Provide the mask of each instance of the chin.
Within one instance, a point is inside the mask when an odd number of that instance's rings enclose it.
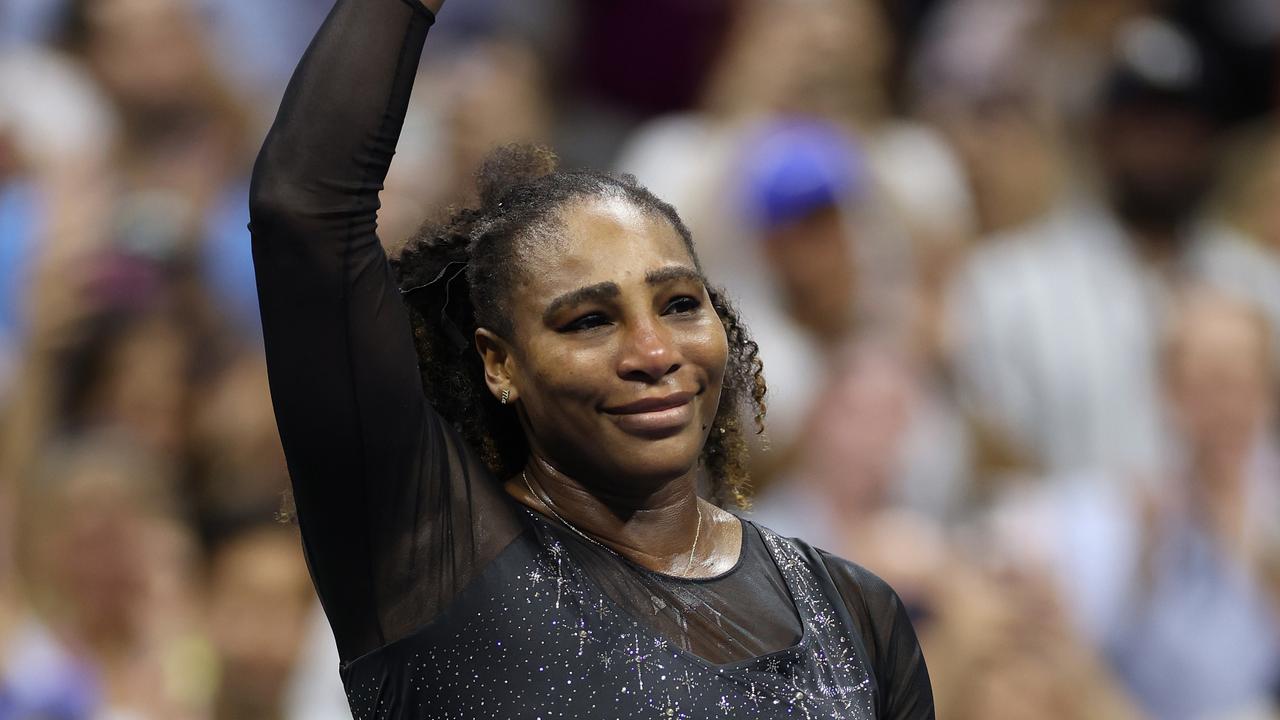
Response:
[[[695,443],[688,437],[678,435],[664,439],[643,441],[638,443],[632,438],[625,449],[619,448],[618,472],[630,477],[658,482],[665,482],[685,475],[695,468],[701,455],[703,445],[701,437]]]
[[[610,419],[592,425],[579,425],[576,432],[562,432],[545,440],[537,454],[543,454],[556,469],[572,477],[577,477],[586,482],[629,487],[633,492],[648,493],[695,470],[700,460],[707,435],[696,421],[671,432],[646,434],[626,431]]]

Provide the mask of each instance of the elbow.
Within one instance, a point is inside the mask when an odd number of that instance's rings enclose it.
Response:
[[[249,208],[252,224],[256,225],[268,222],[296,211],[295,203],[291,203],[289,197],[297,192],[289,188],[296,185],[296,180],[291,179],[288,173],[269,157],[269,147],[264,147],[253,168],[249,191]]]
[[[348,232],[376,223],[380,185],[364,187],[358,180],[350,180],[346,173],[316,162],[296,152],[274,149],[269,138],[254,167],[249,192],[250,227],[256,241],[306,238],[343,228]]]
[[[286,145],[282,146],[274,130],[268,136],[255,162],[249,188],[249,204],[250,226],[255,237],[288,235],[290,230],[297,227],[307,213],[306,172],[303,165],[298,162],[297,154]]]
[[[270,230],[287,225],[288,219],[291,213],[286,203],[277,195],[255,192],[251,191],[249,203],[249,225],[252,232],[255,237],[274,234]]]
[[[249,191],[249,208],[250,226],[256,238],[290,236],[290,228],[297,228],[305,216],[303,193],[298,183],[271,171],[264,171],[260,165],[254,170]]]

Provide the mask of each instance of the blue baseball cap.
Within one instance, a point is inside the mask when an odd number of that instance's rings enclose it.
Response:
[[[751,138],[741,167],[744,207],[748,215],[761,229],[768,230],[799,219],[819,209],[838,205],[860,196],[867,185],[865,163],[862,153],[848,133],[833,123],[812,119],[791,119],[771,123]]]

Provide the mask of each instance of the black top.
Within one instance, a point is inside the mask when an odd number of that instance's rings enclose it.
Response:
[[[251,203],[253,243],[273,400],[292,479],[306,557],[344,662],[342,672],[356,717],[400,718],[847,717],[932,718],[932,700],[923,658],[901,603],[888,585],[858,566],[744,522],[740,562],[716,579],[680,579],[647,570],[514,502],[453,427],[425,401],[405,306],[375,230],[379,195],[399,134],[431,15],[417,0],[339,0],[296,71],[255,169]]]

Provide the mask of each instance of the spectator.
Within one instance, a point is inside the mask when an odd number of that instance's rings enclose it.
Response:
[[[1280,322],[1280,268],[1248,241],[1201,214],[1201,204],[1214,179],[1216,133],[1205,91],[1211,81],[1194,46],[1174,26],[1146,18],[1126,28],[1095,139],[1104,192],[1101,201],[1086,194],[1065,200],[1056,212],[1031,227],[993,241],[973,257],[957,287],[953,308],[959,347],[958,369],[977,414],[1002,428],[1055,473],[1093,466],[1116,468],[1132,482],[1157,474],[1164,449],[1155,373],[1158,332],[1170,284],[1181,278],[1197,278],[1257,300]]]
[[[190,0],[68,0],[60,31],[63,47],[83,62],[108,97],[120,121],[120,138],[113,164],[117,213],[108,221],[118,230],[112,241],[160,259],[187,257],[205,274],[208,282],[246,337],[257,337],[260,332],[247,229],[247,176],[252,154],[253,120],[212,58]]]
[[[191,517],[206,544],[217,542],[218,528],[224,518],[284,511],[288,503],[281,501],[288,487],[288,473],[268,392],[265,363],[258,353],[242,353],[233,356],[208,379],[190,388],[190,431],[185,446],[187,481],[184,490],[192,513]]]
[[[219,658],[218,686],[213,703],[212,720],[275,720],[282,717],[290,671],[299,657],[314,596],[295,528],[272,521],[269,514],[262,520],[231,531],[218,542],[210,563],[207,591],[210,606],[209,621],[210,640]]]
[[[890,509],[897,497],[904,437],[909,427],[915,398],[910,376],[880,350],[867,347],[846,349],[831,365],[797,442],[794,460],[780,479],[756,504],[754,519],[782,534],[801,536],[826,549],[861,558],[871,520]]]
[[[617,164],[676,205],[697,238],[709,278],[727,285],[760,347],[770,387],[767,441],[752,449],[759,521],[854,558],[896,587],[921,639],[943,718],[1279,717],[1280,445],[1274,416],[1280,355],[1263,339],[1280,319],[1280,139],[1275,111],[1279,6],[1274,0],[730,0],[590,3],[573,0],[457,0],[432,32],[421,96],[445,101],[412,108],[381,200],[380,237],[392,249],[445,206],[465,202],[477,161],[496,143],[553,141],[574,166],[607,163],[630,132]],[[265,381],[248,244],[245,172],[290,70],[333,0],[0,0],[0,718],[349,718],[333,636],[308,589],[293,527],[273,522],[287,474]],[[1233,166],[1218,167],[1221,145],[1237,139],[1220,117],[1257,119]]]
[[[1056,64],[1066,65],[1074,80],[1089,75],[1073,57],[1046,51],[1057,48],[1050,35],[1049,3],[996,0],[957,0],[943,4],[924,24],[921,47],[909,70],[908,97],[914,110],[942,131],[964,163],[972,195],[974,231],[988,234],[1013,228],[1036,218],[1045,211],[1062,175],[1058,126],[1052,114],[1055,84],[1046,80]],[[1065,13],[1070,8],[1098,8],[1104,4],[1088,1],[1060,5]],[[1115,8],[1130,0],[1111,0],[1106,7]]]
[[[1273,694],[1280,669],[1280,586],[1275,583],[1280,541],[1275,520],[1280,514],[1280,456],[1276,449],[1274,361],[1269,323],[1255,307],[1205,289],[1178,296],[1177,312],[1163,346],[1163,386],[1178,441],[1167,480],[1154,489],[1124,487],[1120,482],[1063,483],[1026,493],[1000,510],[1003,544],[1020,547],[1022,567],[1050,568],[1077,626],[1103,650],[1121,679],[1148,713],[1157,718],[1268,717],[1277,711]]]
[[[635,174],[643,184],[681,209],[699,242],[700,252],[713,278],[742,272],[740,238],[750,230],[734,212],[735,174],[764,125],[774,118],[801,117],[832,123],[857,136],[864,146],[872,146],[879,131],[897,127],[887,116],[882,74],[887,68],[886,28],[880,11],[869,1],[813,3],[791,0],[780,6],[756,0],[745,3],[712,72],[699,110],[663,116],[639,128],[625,145],[617,164],[621,169]],[[697,164],[679,161],[695,154],[701,159]],[[787,13],[788,23],[777,22],[779,11]]]
[[[49,448],[39,471],[28,477],[18,517],[24,584],[31,612],[5,658],[4,694],[18,702],[12,718],[48,713],[56,717],[103,718],[131,712],[143,717],[200,718],[208,683],[208,654],[198,637],[192,581],[194,544],[173,511],[171,470],[161,458],[140,450],[127,439],[103,434]]]
[[[765,349],[765,372],[771,388],[771,435],[780,449],[781,474],[810,475],[809,459],[827,454],[821,443],[842,454],[846,470],[866,462],[879,466],[887,496],[939,516],[955,509],[965,489],[966,433],[926,375],[931,359],[920,350],[926,341],[900,329],[885,331],[886,299],[894,285],[883,281],[884,258],[875,256],[876,234],[884,230],[869,217],[873,197],[864,154],[835,126],[796,120],[765,128],[752,144],[753,154],[741,163],[745,213],[759,238],[761,265],[768,272],[753,285],[739,276],[733,285],[747,298],[742,305]],[[857,399],[842,405],[839,398],[874,397],[886,392],[901,398],[890,413],[872,422],[860,418]],[[823,415],[830,433],[817,433],[794,418]],[[831,482],[860,483],[855,471],[831,477]],[[856,514],[840,514],[836,520],[856,524]],[[856,461],[847,454],[862,449],[871,454]]]

